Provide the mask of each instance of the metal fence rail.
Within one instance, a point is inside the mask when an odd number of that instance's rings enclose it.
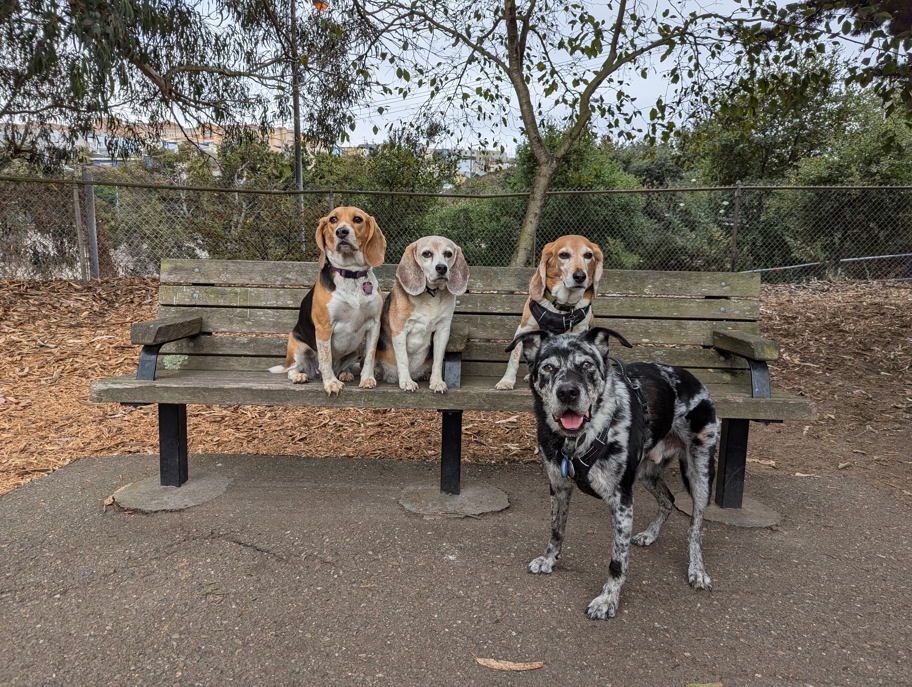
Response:
[[[106,277],[157,274],[162,257],[187,257],[264,260],[311,260],[317,257],[312,235],[320,218],[337,205],[356,205],[375,216],[388,240],[387,262],[397,262],[408,243],[426,234],[447,235],[462,246],[469,264],[506,265],[510,261],[526,208],[527,194],[470,195],[338,190],[281,191],[213,188],[75,179],[27,179],[0,177],[0,278],[35,279]],[[797,281],[811,277],[912,278],[912,187],[738,187],[721,188],[556,191],[549,193],[536,238],[537,248],[565,233],[584,234],[603,248],[607,268],[680,270],[759,271],[766,281]]]

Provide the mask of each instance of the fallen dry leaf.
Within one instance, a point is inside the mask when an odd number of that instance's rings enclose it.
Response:
[[[795,474],[796,477],[817,477],[818,475],[813,474],[809,474],[797,472]]]
[[[524,671],[533,670],[541,668],[545,665],[543,661],[534,662],[520,663],[495,659],[479,658],[475,656],[476,661],[483,666],[487,667],[494,670],[509,671]]]

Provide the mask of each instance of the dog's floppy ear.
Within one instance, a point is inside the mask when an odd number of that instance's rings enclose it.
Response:
[[[426,288],[426,278],[423,270],[417,261],[416,246],[418,242],[413,242],[405,249],[396,271],[396,277],[408,294],[414,296],[420,295]]]
[[[329,221],[329,215],[321,219],[316,230],[315,237],[315,242],[320,252],[318,262],[319,269],[322,270],[325,265],[326,261],[324,230]]]
[[[466,292],[469,278],[469,269],[461,248],[456,244],[454,261],[450,271],[450,275],[447,284],[447,289],[454,295],[461,295]]]
[[[368,216],[367,219],[369,226],[369,234],[367,239],[361,247],[362,252],[368,265],[374,267],[383,263],[386,247],[386,239],[376,221],[372,216]]]
[[[612,335],[624,346],[628,348],[633,347],[623,336],[614,330],[602,327],[594,327],[585,332],[580,335],[584,340],[595,345],[603,356],[608,354],[609,348],[609,339]]]
[[[547,272],[548,264],[554,254],[554,242],[548,244],[543,248],[540,262],[537,270],[530,281],[529,290],[530,299],[534,301],[541,301],[544,297],[544,292],[547,287]]]
[[[596,296],[598,293],[599,284],[603,274],[603,265],[604,259],[603,254],[599,246],[591,242],[590,242],[594,255],[594,273],[590,275],[592,279],[593,291]]]
[[[543,330],[536,330],[519,335],[515,338],[506,349],[506,352],[512,352],[517,345],[522,345],[522,352],[528,364],[532,365],[540,349],[542,344],[551,335]]]

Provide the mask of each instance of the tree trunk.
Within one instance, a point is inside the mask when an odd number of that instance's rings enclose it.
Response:
[[[510,262],[510,267],[522,267],[526,265],[530,257],[546,198],[546,194],[558,163],[552,160],[549,164],[539,164],[528,199],[527,209],[515,250]],[[531,256],[534,265],[535,256]]]

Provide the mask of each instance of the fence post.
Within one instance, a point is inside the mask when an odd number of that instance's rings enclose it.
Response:
[[[88,246],[90,266],[90,273],[92,278],[100,278],[96,217],[95,212],[95,202],[94,185],[89,184],[85,186],[86,192],[86,214],[87,223],[86,230],[88,241]],[[84,180],[93,181],[93,175],[90,169],[83,167],[82,176]]]
[[[88,281],[85,259],[84,248],[84,238],[83,234],[81,212],[79,196],[79,184],[73,184],[74,209],[74,213],[77,235],[77,254],[79,262],[82,281]]]
[[[335,209],[334,198],[334,192],[329,192],[327,197],[328,207],[328,213],[331,213]]]
[[[737,254],[737,236],[739,227],[740,215],[740,202],[742,194],[742,184],[739,179],[736,183],[734,206],[734,213],[732,233],[731,256],[731,272],[736,272]]]

